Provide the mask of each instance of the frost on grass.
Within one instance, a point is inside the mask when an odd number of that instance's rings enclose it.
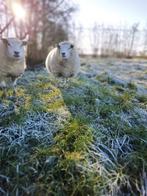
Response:
[[[8,127],[2,128],[4,127],[0,127],[0,133],[1,149],[3,146],[7,146],[7,148],[10,148],[14,146],[18,146],[27,148],[28,151],[29,149],[29,147],[40,143],[44,144],[49,145],[53,142],[53,136],[57,130],[57,125],[54,123],[53,122],[58,118],[55,115],[46,113],[28,113],[24,122],[20,125],[13,123]]]
[[[0,104],[0,116],[1,120],[5,117],[7,117],[13,114],[14,114],[15,110],[15,107],[13,103],[11,104],[12,103],[8,104],[10,105]]]
[[[109,63],[113,74],[101,73],[104,62],[102,62],[93,70],[92,66],[85,64],[82,67],[82,72],[75,78],[66,79],[49,76],[45,70],[33,71],[26,71],[22,77],[17,80],[16,93],[15,97],[12,96],[12,90],[10,89],[5,97],[1,95],[0,104],[0,159],[1,163],[0,174],[0,194],[5,195],[61,195],[101,195],[143,195],[147,194],[146,185],[147,181],[146,177],[147,171],[147,155],[146,151],[147,143],[147,114],[146,107],[147,99],[145,94],[138,95],[136,84],[124,78],[119,78],[114,72],[118,63]],[[120,70],[128,71],[127,62],[123,62],[124,66]],[[135,69],[143,71],[142,65],[135,64]]]

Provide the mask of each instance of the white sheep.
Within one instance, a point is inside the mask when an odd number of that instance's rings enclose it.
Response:
[[[74,46],[74,45],[67,41],[62,41],[64,42],[60,42],[55,48],[50,51],[46,59],[46,60],[45,64],[48,72],[54,74],[55,76],[59,76],[68,77],[76,76],[80,70],[80,59],[78,54]]]
[[[0,87],[6,87],[13,84],[16,78],[21,75],[24,71],[25,67],[25,54],[24,45],[26,45],[26,41],[23,41],[16,38],[2,38],[0,41]]]

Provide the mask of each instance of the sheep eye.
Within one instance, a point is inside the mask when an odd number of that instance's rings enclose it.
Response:
[[[27,41],[22,41],[21,47],[22,46],[23,46],[27,45]]]
[[[75,45],[71,44],[71,48],[75,47],[73,46]]]
[[[8,41],[7,44],[8,46],[12,46],[11,45]]]
[[[60,49],[60,45],[58,43],[57,48]]]

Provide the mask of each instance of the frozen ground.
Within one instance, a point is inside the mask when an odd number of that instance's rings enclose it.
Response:
[[[138,88],[138,93],[145,94],[147,94],[147,60],[139,60],[135,59],[130,60],[122,59],[109,59],[105,58],[107,59],[96,58],[98,59],[87,58],[86,61],[83,58],[82,61],[83,65],[86,64],[87,68],[86,70],[91,74],[100,75],[104,73],[107,73],[109,77],[117,81],[116,82],[118,81],[126,83],[130,82],[135,84]]]
[[[133,61],[106,59],[104,60],[82,59],[82,72],[75,78],[66,79],[62,78],[56,78],[49,76],[45,69],[34,71],[26,71],[22,77],[18,80],[14,96],[13,89],[8,89],[5,95],[0,89],[0,195],[15,195],[19,196],[24,195],[51,195],[67,196],[71,195],[90,196],[104,195],[121,196],[130,196],[147,195],[147,118],[146,73],[146,61]]]

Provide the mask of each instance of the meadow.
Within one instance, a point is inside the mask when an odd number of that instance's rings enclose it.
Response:
[[[77,77],[66,79],[61,77],[57,78],[48,75],[45,69],[40,69],[33,71],[27,71],[18,79],[15,96],[11,87],[4,96],[2,89],[0,91],[0,195],[14,195],[18,196],[25,195],[36,195],[81,196],[89,195],[94,196],[113,195],[111,196],[122,195],[147,195],[147,92],[147,61],[143,60],[109,59],[100,59],[82,58],[81,63],[81,72]]]

